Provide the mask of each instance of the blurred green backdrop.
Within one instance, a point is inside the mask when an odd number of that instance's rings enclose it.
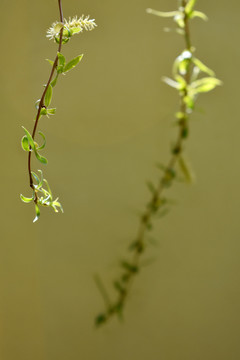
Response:
[[[93,326],[94,316],[103,309],[104,304],[93,281],[93,274],[98,271],[110,288],[112,278],[118,271],[118,263],[136,232],[138,221],[136,212],[142,209],[148,198],[145,182],[158,176],[153,164],[168,159],[170,142],[174,139],[173,115],[178,105],[177,94],[160,81],[163,75],[171,75],[172,62],[183,47],[182,38],[172,32],[164,33],[162,28],[173,25],[170,21],[145,14],[145,8],[150,7],[164,11],[176,9],[176,0],[63,1],[64,17],[89,13],[98,23],[98,29],[73,38],[63,51],[67,59],[85,53],[82,63],[60,81],[54,92],[53,105],[57,106],[57,116],[41,120],[40,127],[47,137],[46,153],[50,164],[43,170],[56,196],[60,196],[65,212],[56,216],[51,210],[42,211],[41,220],[33,225],[33,206],[20,203],[19,192],[29,196],[26,154],[21,150],[20,140],[23,135],[22,125],[31,130],[35,113],[34,104],[40,95],[49,73],[49,65],[44,59],[54,59],[57,45],[45,39],[45,31],[58,17],[57,0],[34,1],[30,0],[16,1],[1,0],[1,115],[2,189],[0,258],[0,360],[75,360],[79,359],[98,360],[114,359],[163,360],[238,360],[240,356],[239,334],[240,324],[239,257],[240,253],[239,190],[240,173],[239,164],[239,90],[238,86],[240,53],[239,46],[239,2],[234,0],[213,2],[198,0],[198,8],[208,14],[210,21],[205,23],[198,19],[192,23],[192,39],[200,59],[208,64],[224,82],[225,86],[200,97],[191,124],[191,137],[187,146],[188,156],[197,175],[195,186],[177,185],[171,189],[170,197],[177,200],[169,215],[156,225],[154,233],[159,240],[158,246],[149,250],[147,258],[155,260],[138,277],[132,291],[122,325],[115,319],[98,331]]]

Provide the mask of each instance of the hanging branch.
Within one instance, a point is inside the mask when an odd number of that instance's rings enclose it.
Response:
[[[38,220],[40,213],[39,205],[53,208],[55,212],[58,212],[58,208],[63,212],[62,205],[58,202],[58,198],[53,201],[52,193],[48,184],[47,180],[43,178],[42,170],[38,170],[40,177],[32,170],[32,153],[34,153],[38,161],[44,164],[48,163],[47,159],[38,152],[46,146],[46,139],[44,134],[39,131],[38,134],[43,138],[43,143],[40,147],[35,140],[36,133],[40,118],[44,116],[54,115],[56,112],[56,108],[49,108],[52,98],[53,88],[56,84],[60,74],[65,74],[76,66],[82,59],[83,55],[79,55],[67,63],[65,58],[61,53],[62,45],[68,42],[73,35],[81,33],[84,29],[88,31],[93,30],[96,25],[95,21],[83,16],[79,18],[75,17],[67,21],[63,16],[61,0],[58,0],[58,4],[60,16],[60,22],[54,22],[47,32],[47,36],[50,40],[53,39],[58,45],[57,53],[54,61],[48,60],[51,66],[51,70],[48,81],[44,86],[44,90],[41,97],[35,104],[37,111],[32,135],[27,129],[23,127],[25,134],[23,137],[21,142],[23,150],[28,151],[28,165],[29,185],[33,192],[31,199],[21,195],[20,196],[22,201],[26,203],[34,202],[36,214],[34,221]],[[56,74],[54,80],[53,78],[54,74]]]
[[[121,318],[128,298],[133,281],[140,269],[140,260],[147,247],[147,235],[153,226],[153,220],[157,217],[163,216],[170,201],[164,196],[165,190],[169,188],[177,178],[179,170],[188,182],[192,180],[192,173],[190,168],[183,155],[184,150],[184,146],[189,134],[189,119],[194,107],[197,96],[201,93],[207,92],[213,89],[218,85],[221,85],[221,81],[216,78],[214,72],[201,62],[194,54],[195,50],[192,45],[190,36],[189,21],[195,17],[199,17],[206,20],[206,15],[201,12],[194,10],[195,0],[180,0],[178,10],[170,12],[161,12],[151,9],[147,9],[147,13],[163,17],[172,17],[177,25],[176,31],[184,37],[185,43],[184,49],[174,62],[173,67],[173,79],[166,77],[162,78],[164,82],[178,91],[180,100],[179,110],[176,115],[178,129],[178,136],[172,149],[170,159],[167,165],[158,165],[162,173],[157,185],[150,182],[147,184],[151,194],[150,200],[141,216],[137,236],[129,248],[132,253],[132,257],[121,262],[121,271],[120,275],[114,282],[114,286],[117,292],[117,299],[111,303],[104,287],[99,278],[97,284],[105,300],[105,311],[99,314],[95,319],[97,326],[106,323],[112,316],[117,315]],[[200,76],[205,73],[206,77]]]

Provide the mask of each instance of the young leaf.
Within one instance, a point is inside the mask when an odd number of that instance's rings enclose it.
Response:
[[[203,72],[208,74],[209,76],[214,77],[215,75],[214,71],[209,68],[198,59],[197,58],[193,58],[193,60],[192,60],[195,65]]]
[[[212,90],[217,86],[219,86],[223,83],[220,80],[214,77],[207,77],[194,81],[191,85],[191,91],[192,89],[194,93],[201,93],[208,92]]]
[[[39,188],[38,189],[42,187],[43,183],[43,174],[42,170],[37,170],[40,172],[41,178],[40,180],[39,178],[35,172],[31,171],[31,173],[37,184],[35,187]]]
[[[130,273],[134,273],[138,272],[138,267],[134,265],[133,265],[126,261],[122,261],[121,263],[122,267],[129,271]]]
[[[48,107],[50,105],[52,97],[52,87],[50,83],[49,85],[46,92],[44,100],[45,106]]]
[[[83,55],[84,54],[80,55],[73,59],[69,62],[68,62],[64,68],[63,72],[65,73],[69,71],[77,65],[81,60],[83,56]]]
[[[31,135],[28,131],[27,129],[22,126],[22,127],[24,130],[26,134],[28,141],[29,144],[33,150],[35,149],[35,145]]]
[[[163,77],[162,80],[168,85],[179,90],[180,90],[180,84],[177,82],[167,77]]]
[[[42,109],[41,107],[40,115],[47,115],[47,110],[44,106]]]
[[[33,221],[34,222],[35,222],[39,219],[40,215],[40,211],[38,206],[36,203],[35,205],[36,216]]]
[[[186,6],[185,7],[185,13],[189,16],[193,10],[194,6],[196,2],[196,0],[189,0]]]
[[[57,54],[59,62],[59,65],[64,67],[66,62],[66,60],[64,56],[59,52]]]
[[[20,197],[22,201],[26,203],[30,203],[34,198],[34,194],[31,198],[27,198],[25,197],[21,194],[20,193]]]
[[[26,135],[25,135],[22,137],[21,144],[24,151],[30,151],[28,139]]]
[[[35,150],[38,150],[43,149],[44,148],[46,144],[46,140],[45,135],[41,132],[39,130],[39,135],[41,135],[43,139],[43,144],[39,147]]]
[[[36,148],[34,152],[36,157],[36,158],[42,163],[46,165],[48,162],[48,160],[44,157],[39,154],[36,150]]]
[[[49,62],[52,67],[54,63],[54,61],[47,59],[45,60]]]
[[[31,172],[31,173],[35,180],[37,184],[38,186],[40,182],[40,180],[36,173],[32,171]]]
[[[59,74],[57,73],[56,77],[52,80],[50,84],[51,84],[52,88],[53,87],[56,85]]]
[[[49,185],[47,180],[45,178],[44,181],[47,187],[48,191],[48,192],[50,195],[52,201],[52,193]]]
[[[146,11],[149,14],[151,14],[162,17],[174,17],[180,14],[182,13],[179,11],[165,12],[157,11],[153,9],[149,8],[147,8]]]
[[[192,11],[192,12],[189,17],[192,19],[192,18],[197,17],[201,18],[202,20],[207,21],[208,19],[208,18],[203,12],[197,11]]]
[[[52,109],[47,109],[47,114],[50,115],[54,115],[56,112],[56,108],[50,108]]]
[[[189,164],[184,158],[183,156],[179,156],[178,159],[178,163],[181,170],[185,178],[187,183],[193,183],[195,178],[195,177],[191,168]]]

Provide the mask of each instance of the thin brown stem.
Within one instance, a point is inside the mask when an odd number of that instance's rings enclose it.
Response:
[[[45,87],[38,106],[38,109],[35,121],[33,130],[32,135],[33,140],[34,140],[39,120],[40,119],[41,109],[45,107],[44,104],[44,99],[48,88],[50,84],[57,66],[58,62],[58,55],[56,55],[50,74],[49,78]],[[29,151],[28,156],[28,170],[30,185],[30,187],[34,190],[32,173],[31,170],[31,159],[32,151]],[[58,3],[60,15],[60,22],[63,23],[63,16],[61,0],[58,0]],[[63,27],[60,31],[60,36],[59,41],[58,52],[61,52],[62,43],[63,29]],[[36,204],[37,201],[37,195],[35,191],[35,196],[34,200]]]

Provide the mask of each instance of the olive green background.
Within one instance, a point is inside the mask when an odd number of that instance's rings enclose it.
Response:
[[[47,136],[47,146],[43,152],[48,157],[49,165],[43,169],[55,196],[59,196],[64,208],[65,214],[54,214],[52,210],[42,209],[40,221],[33,225],[34,208],[20,202],[19,193],[29,196],[26,153],[21,150],[20,140],[23,135],[22,125],[32,130],[35,111],[34,104],[41,94],[50,70],[46,58],[54,59],[57,45],[45,38],[45,31],[58,16],[57,0],[23,1],[0,0],[1,20],[1,200],[0,281],[0,360],[123,360],[127,359],[152,360],[240,360],[240,301],[239,278],[240,273],[239,168],[239,66],[240,58],[239,35],[239,1],[215,1],[198,0],[198,8],[208,14],[210,21],[206,23],[198,19],[192,23],[192,40],[197,49],[198,57],[216,71],[224,86],[200,97],[191,121],[191,135],[185,149],[198,178],[194,185],[176,184],[167,194],[177,202],[166,217],[156,223],[153,234],[158,240],[157,247],[150,247],[145,257],[145,266],[135,281],[122,324],[115,318],[99,331],[94,328],[94,317],[105,307],[92,277],[98,272],[114,297],[110,282],[118,272],[118,264],[136,233],[138,221],[137,212],[142,209],[149,197],[145,181],[157,179],[158,172],[153,164],[168,161],[170,145],[176,134],[173,115],[178,109],[178,98],[176,92],[161,82],[162,75],[171,76],[171,64],[183,47],[183,39],[173,32],[165,33],[162,28],[173,25],[170,20],[147,15],[144,10],[149,7],[164,11],[176,9],[177,1],[157,0],[87,1],[63,0],[64,17],[86,14],[96,19],[98,26],[94,31],[75,36],[62,50],[68,60],[84,52],[84,57],[80,65],[60,80],[54,91],[53,105],[57,107],[57,116],[41,119],[39,127]],[[39,168],[39,163],[34,162],[33,168]]]

